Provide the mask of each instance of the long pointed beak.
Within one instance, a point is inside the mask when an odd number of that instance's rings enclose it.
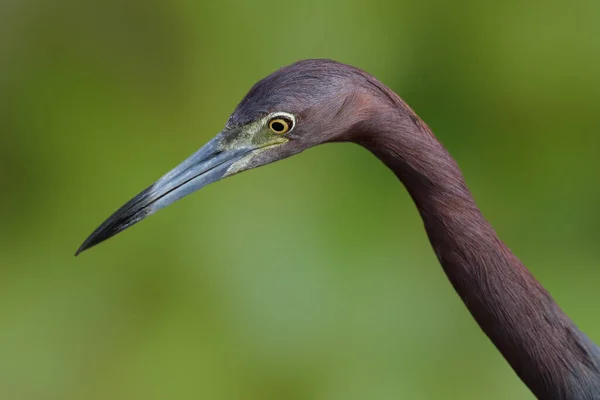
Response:
[[[217,181],[231,174],[227,172],[235,162],[243,159],[256,148],[245,146],[229,149],[223,149],[221,145],[223,134],[219,134],[194,154],[145,190],[140,193],[119,209],[95,230],[78,249],[75,255],[113,236],[179,199],[209,184]]]

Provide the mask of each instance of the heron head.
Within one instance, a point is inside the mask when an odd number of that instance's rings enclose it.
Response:
[[[109,238],[181,198],[209,184],[240,172],[261,166],[291,156],[316,145],[327,142],[352,140],[352,136],[361,130],[361,124],[378,111],[374,101],[384,88],[371,76],[353,67],[328,60],[304,60],[278,70],[254,85],[232,113],[223,130],[191,156],[120,208],[92,233],[80,247],[77,254]]]

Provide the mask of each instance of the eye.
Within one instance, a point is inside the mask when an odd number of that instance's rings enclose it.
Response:
[[[282,116],[277,116],[269,121],[268,125],[271,131],[277,134],[282,135],[286,133],[292,129],[293,125],[293,121],[289,118]]]

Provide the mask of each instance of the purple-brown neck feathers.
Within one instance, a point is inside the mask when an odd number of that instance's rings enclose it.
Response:
[[[384,162],[406,186],[422,217],[432,246],[449,279],[477,322],[520,377],[539,399],[600,400],[600,350],[582,334],[546,291],[497,236],[476,205],[465,183],[459,167],[429,129],[397,95],[372,76],[356,68],[329,60],[303,60],[275,72],[255,85],[232,114],[228,125],[240,126],[270,112],[284,110],[297,115],[300,122],[292,133],[288,148],[297,147],[291,153],[325,142],[336,141],[353,141],[368,149]]]
[[[516,372],[539,399],[600,399],[600,351],[573,323],[563,312],[548,293],[498,237],[473,200],[457,164],[426,126],[401,99],[381,85],[386,95],[377,116],[358,127],[354,140],[372,152],[392,170],[407,188],[421,215],[432,246],[450,281],[477,322]]]

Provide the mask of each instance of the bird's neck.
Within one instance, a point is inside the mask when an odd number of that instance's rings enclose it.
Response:
[[[600,396],[600,353],[593,354],[597,349],[574,325],[558,306],[547,292],[499,238],[487,220],[483,217],[466,185],[457,164],[422,121],[411,112],[410,117],[405,117],[407,105],[397,121],[371,124],[370,132],[364,132],[356,141],[372,152],[392,170],[407,188],[421,215],[432,246],[448,278],[479,325],[521,378],[540,399],[585,399],[589,397],[570,397],[568,393],[573,381],[589,380],[580,376],[589,374],[595,382],[594,393]]]

